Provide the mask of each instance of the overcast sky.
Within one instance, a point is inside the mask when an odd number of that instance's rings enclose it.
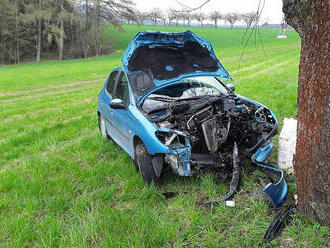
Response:
[[[259,0],[212,0],[202,8],[201,11],[208,13],[214,10],[218,10],[222,13],[235,12],[243,13],[245,12],[256,11],[258,7]],[[142,11],[147,11],[152,9],[156,7],[160,8],[165,11],[166,9],[171,8],[180,9],[180,3],[181,3],[190,7],[197,7],[206,0],[134,0],[138,9]],[[270,23],[281,23],[283,15],[282,10],[282,0],[265,0],[265,6],[262,13],[261,18],[261,22],[266,21]]]

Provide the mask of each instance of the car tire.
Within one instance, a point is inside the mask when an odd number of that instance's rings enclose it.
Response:
[[[98,115],[98,120],[99,128],[103,138],[107,140],[111,139],[110,138],[110,137],[107,131],[104,118],[100,115]]]
[[[156,176],[156,175],[153,168],[152,163],[153,156],[148,153],[144,144],[142,143],[137,143],[134,150],[135,160],[135,164],[139,171],[141,175],[144,182],[148,184],[154,183],[154,185],[158,186],[162,183],[161,182],[160,178]]]

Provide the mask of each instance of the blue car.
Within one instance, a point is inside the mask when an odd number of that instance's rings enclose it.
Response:
[[[232,80],[230,76],[217,58],[209,42],[190,31],[175,33],[145,31],[137,34],[128,46],[122,58],[122,67],[115,68],[110,73],[98,97],[97,112],[101,134],[106,139],[111,139],[119,145],[135,162],[136,167],[145,182],[159,184],[164,168],[171,168],[173,172],[181,176],[191,176],[208,171],[216,173],[221,177],[232,175],[230,190],[224,199],[231,199],[238,189],[240,178],[240,158],[245,157],[250,158],[254,164],[273,171],[281,175],[276,183],[269,184],[264,190],[276,208],[284,199],[287,192],[287,186],[283,178],[283,173],[277,169],[262,162],[272,153],[273,146],[272,137],[277,134],[278,122],[274,114],[265,106],[252,100],[234,93],[234,85],[225,85],[220,79]]]

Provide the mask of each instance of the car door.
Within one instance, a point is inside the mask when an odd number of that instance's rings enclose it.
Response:
[[[103,92],[104,95],[100,98],[102,99],[101,106],[101,111],[102,115],[104,118],[107,132],[114,140],[115,138],[114,137],[118,136],[117,130],[114,128],[114,124],[112,122],[113,115],[113,111],[110,107],[110,103],[113,98],[115,87],[118,77],[120,71],[114,71],[110,73],[110,74],[105,85],[105,88]]]
[[[127,109],[112,109],[110,106],[110,111],[112,111],[111,117],[111,124],[113,124],[113,128],[116,133],[116,137],[112,138],[127,152],[129,152],[131,144],[130,139],[129,120],[130,120],[129,116],[128,109],[130,102],[128,81],[126,77],[124,72],[121,72],[118,77],[113,96],[113,99],[119,99],[126,103]]]

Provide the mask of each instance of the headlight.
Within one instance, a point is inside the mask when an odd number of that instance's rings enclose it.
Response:
[[[174,148],[184,147],[185,142],[185,138],[184,136],[179,134],[180,133],[172,132],[160,131],[156,131],[156,133],[155,134],[159,141],[167,146],[176,147]]]

